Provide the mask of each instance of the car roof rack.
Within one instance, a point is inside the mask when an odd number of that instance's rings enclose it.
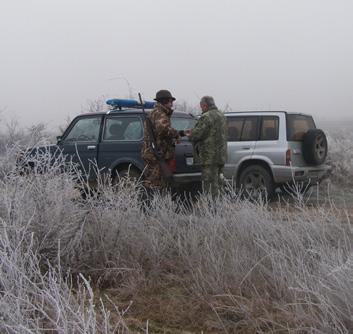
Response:
[[[136,109],[136,108],[140,109],[144,108],[145,109],[153,109],[155,106],[155,102],[151,101],[144,101],[143,105],[136,100],[130,99],[118,99],[114,98],[116,99],[108,99],[105,103],[111,107],[110,112],[120,111],[124,108],[125,109]]]
[[[228,111],[224,113],[226,114],[230,114],[235,113],[239,114],[240,113],[280,113],[288,113],[287,111],[281,110],[242,110],[238,111]]]

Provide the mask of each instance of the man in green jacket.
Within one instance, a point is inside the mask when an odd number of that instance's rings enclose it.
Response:
[[[226,119],[222,112],[219,111],[216,106],[214,100],[211,96],[204,96],[199,103],[202,110],[202,114],[191,132],[186,131],[186,134],[193,143],[195,154],[194,152],[195,163],[200,163],[202,167],[202,178],[204,191],[210,192],[213,197],[218,195],[223,186],[223,168],[227,158],[227,152]]]

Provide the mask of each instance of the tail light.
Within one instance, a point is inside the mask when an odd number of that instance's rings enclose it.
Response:
[[[176,170],[176,159],[174,156],[174,158],[166,160],[166,163],[171,171],[174,173]]]
[[[286,154],[286,158],[285,156],[286,160],[286,166],[290,166],[292,161],[292,158],[291,149],[287,149]]]

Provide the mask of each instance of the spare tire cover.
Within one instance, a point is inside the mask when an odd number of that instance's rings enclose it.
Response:
[[[327,139],[325,134],[322,130],[318,129],[309,129],[305,134],[303,140],[303,148],[302,148],[304,160],[309,164],[315,165],[319,165],[324,163],[326,159],[327,155],[328,149]]]

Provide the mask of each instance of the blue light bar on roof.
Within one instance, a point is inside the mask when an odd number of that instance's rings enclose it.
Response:
[[[137,100],[127,99],[110,99],[106,101],[106,104],[114,108],[142,108],[142,106]],[[147,109],[153,109],[155,105],[155,102],[149,101],[145,101],[143,105],[144,108]]]

